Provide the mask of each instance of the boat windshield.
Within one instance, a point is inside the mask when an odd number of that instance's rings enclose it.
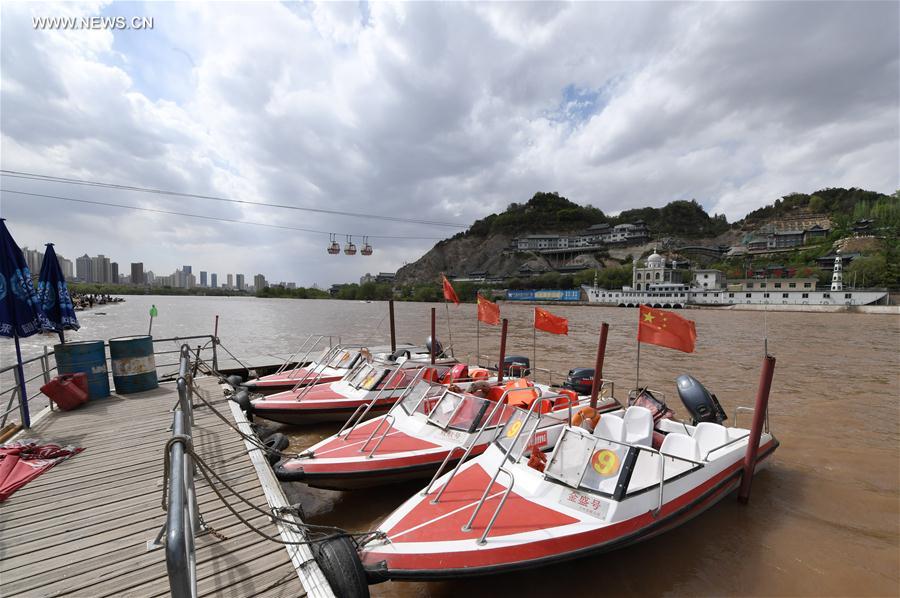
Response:
[[[554,445],[556,438],[558,438],[564,424],[568,423],[568,411],[565,410],[540,414],[520,408],[512,408],[506,422],[495,440],[504,451],[512,449],[509,453],[511,459],[516,462],[521,458],[526,449],[530,449],[534,446],[541,448]]]
[[[507,405],[497,407],[497,403],[487,399],[468,394],[447,392],[432,410],[428,422],[443,428],[448,428],[469,433],[488,427],[495,427],[506,420],[515,409]],[[490,418],[491,422],[486,421]]]
[[[348,375],[347,381],[353,388],[365,390],[373,390],[379,382],[385,377],[388,371],[382,368],[377,368],[371,364],[366,363],[362,366]]]
[[[361,355],[359,351],[355,350],[341,350],[329,360],[327,365],[330,367],[344,369],[349,369],[353,368],[359,360]]]
[[[444,393],[448,390],[446,386],[438,385],[430,383],[427,381],[421,380],[409,390],[399,404],[408,415],[416,413],[421,413],[425,415],[429,415]]]

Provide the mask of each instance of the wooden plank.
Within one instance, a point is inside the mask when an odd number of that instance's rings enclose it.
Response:
[[[135,544],[132,550],[123,550],[86,557],[87,552],[77,553],[79,560],[73,563],[71,558],[67,563],[54,567],[54,579],[50,583],[27,576],[15,578],[13,571],[9,578],[4,574],[4,590],[11,592],[21,592],[39,587],[44,592],[73,591],[81,588],[80,583],[90,586],[102,579],[118,576],[119,572],[140,569],[158,563],[164,565],[165,554],[163,548],[147,552],[145,544]],[[226,536],[226,542],[247,542],[249,530],[229,513],[225,514],[223,506],[223,512],[215,514],[211,519],[214,528]],[[211,536],[204,535],[198,538],[197,549],[198,561],[208,558],[215,558],[216,551],[208,549],[220,541]],[[146,539],[152,539],[158,531],[156,527],[147,531]],[[250,508],[245,506],[245,511],[237,510],[250,520]],[[260,515],[258,521],[265,523],[265,518]]]
[[[35,425],[35,435],[87,447],[86,451],[54,468],[18,492],[0,512],[0,572],[3,595],[53,596],[69,595],[94,596],[168,594],[168,582],[164,550],[146,551],[146,541],[154,537],[166,518],[160,508],[163,457],[177,395],[174,384],[124,399],[119,397],[93,402],[74,412],[50,414]],[[266,540],[246,527],[221,501],[200,475],[195,482],[200,510],[208,524],[226,535],[224,542],[211,535],[198,537],[196,552],[201,593],[231,596],[305,594],[289,555],[282,545]],[[245,498],[267,511],[269,502],[252,463],[259,457],[248,456],[248,447],[239,434],[202,403],[195,408],[194,447],[204,460]],[[235,510],[271,536],[279,532],[267,515],[260,513],[221,489]],[[217,379],[198,379],[196,391],[211,401],[223,401]],[[227,400],[216,407],[229,421],[233,416]]]

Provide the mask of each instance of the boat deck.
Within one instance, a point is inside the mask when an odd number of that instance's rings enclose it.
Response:
[[[97,400],[71,412],[53,412],[36,422],[26,437],[83,447],[85,451],[45,472],[0,505],[0,596],[161,596],[170,594],[163,547],[148,551],[148,541],[154,540],[167,519],[161,507],[164,452],[178,395],[174,384],[165,384],[152,391]],[[196,539],[197,587],[199,596],[306,596],[301,577],[307,584],[311,595],[332,595],[306,546],[286,549],[284,545],[264,539],[242,524],[198,474],[195,482],[201,516],[220,535],[204,534]],[[242,495],[265,510],[268,498],[282,491],[264,471],[257,473],[263,457],[257,450],[252,459],[243,439],[202,403],[194,409],[195,425],[192,431],[195,451]],[[223,492],[239,513],[269,535],[278,536],[280,530],[266,516]],[[226,415],[234,417],[214,377],[195,380],[198,391]]]

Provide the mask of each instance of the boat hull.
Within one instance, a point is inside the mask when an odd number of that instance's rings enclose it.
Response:
[[[706,482],[681,496],[665,504],[659,516],[654,516],[651,512],[611,525],[568,535],[545,534],[539,539],[527,542],[497,541],[489,540],[485,547],[477,547],[474,542],[484,529],[484,522],[493,510],[493,506],[486,508],[488,515],[482,512],[470,533],[450,535],[457,541],[446,541],[446,550],[431,550],[425,538],[416,538],[423,549],[417,552],[393,552],[376,548],[364,550],[360,556],[370,584],[390,580],[437,580],[462,577],[490,575],[534,568],[618,549],[651,538],[686,522],[718,503],[739,487],[742,474],[742,461],[738,461]],[[762,448],[757,458],[757,469],[761,468],[765,459],[771,455],[778,446],[777,440],[773,439]],[[456,511],[445,514],[449,523],[458,512],[468,515],[464,508],[456,507]],[[465,534],[468,548],[459,548],[459,541]],[[456,499],[456,505],[472,498],[467,496],[461,501]],[[470,495],[477,499],[481,492]]]

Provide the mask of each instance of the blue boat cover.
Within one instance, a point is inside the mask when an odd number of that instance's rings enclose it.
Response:
[[[26,337],[44,331],[53,331],[53,325],[44,313],[23,254],[7,229],[4,218],[0,218],[0,336],[13,337]]]
[[[47,243],[38,281],[38,295],[42,309],[56,330],[76,330],[80,328],[68,290],[66,281],[61,269],[52,243]]]

